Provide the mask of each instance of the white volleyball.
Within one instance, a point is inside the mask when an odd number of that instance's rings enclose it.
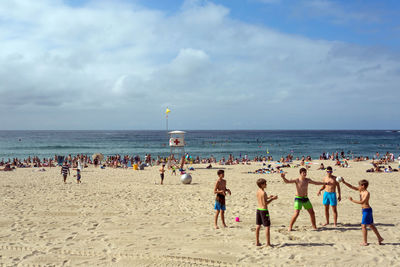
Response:
[[[192,180],[192,178],[190,174],[186,173],[187,174],[183,174],[181,177],[181,182],[184,184],[190,184]]]
[[[336,178],[336,181],[340,183],[341,182],[343,181],[343,178],[339,176]]]

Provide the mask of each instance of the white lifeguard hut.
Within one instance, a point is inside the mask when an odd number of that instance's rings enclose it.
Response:
[[[182,131],[172,131],[168,133],[170,137],[169,140],[170,152],[170,156],[172,155],[177,156],[176,158],[178,159],[185,154],[185,149],[184,149],[186,144],[185,141],[184,136],[186,132]]]

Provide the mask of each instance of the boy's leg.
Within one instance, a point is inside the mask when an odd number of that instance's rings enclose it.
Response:
[[[381,245],[383,240],[384,240],[378,231],[374,224],[372,224],[368,226],[370,226],[370,227],[376,235],[378,239],[378,244]]]
[[[325,226],[329,224],[329,205],[324,205],[325,211],[326,223],[322,225]]]
[[[224,227],[227,227],[226,223],[225,225],[224,212],[226,211],[222,210],[221,211],[221,217],[222,223]]]
[[[218,216],[220,211],[218,210],[216,210],[214,222],[215,222],[215,229],[219,229],[218,225],[217,224]]]
[[[313,208],[306,210],[309,212],[310,216],[313,229],[317,230],[315,229],[317,229],[316,224],[315,213],[313,209]]]
[[[300,210],[295,209],[294,215],[293,215],[291,219],[289,229],[287,230],[292,231],[293,225],[295,222],[298,216],[299,216]]]
[[[268,227],[265,227],[266,234],[266,238],[267,246],[271,246],[270,241],[270,226],[266,226]]]
[[[367,239],[367,232],[366,225],[364,224],[361,225],[362,229],[363,239],[363,243],[361,243],[361,245],[366,246],[368,246]]]
[[[261,244],[259,240],[259,234],[261,226],[262,225],[256,225],[256,246],[261,246]]]
[[[337,206],[332,206],[333,216],[334,224],[335,228],[337,225],[337,221],[338,215],[337,210]]]

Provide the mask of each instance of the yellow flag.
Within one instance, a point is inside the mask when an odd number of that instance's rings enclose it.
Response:
[[[167,114],[171,112],[171,110],[167,108],[165,113]]]

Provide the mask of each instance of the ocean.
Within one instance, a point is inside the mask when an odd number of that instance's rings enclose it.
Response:
[[[194,157],[208,157],[212,155],[219,159],[224,156],[226,157],[232,154],[236,157],[247,155],[251,158],[255,156],[270,156],[277,159],[290,153],[297,157],[309,155],[313,158],[317,158],[324,152],[330,153],[343,151],[347,154],[373,157],[376,152],[383,154],[389,151],[397,156],[400,154],[400,131],[370,130],[217,130],[213,131],[201,130],[188,130],[185,136],[186,146],[184,150]],[[108,155],[136,155],[143,156],[149,153],[153,156],[167,156],[171,152],[168,143],[169,138],[165,131],[145,131],[128,130],[124,131],[0,131],[0,159],[16,158],[24,158],[28,156],[51,157],[55,155],[82,154],[91,155],[98,152]]]

